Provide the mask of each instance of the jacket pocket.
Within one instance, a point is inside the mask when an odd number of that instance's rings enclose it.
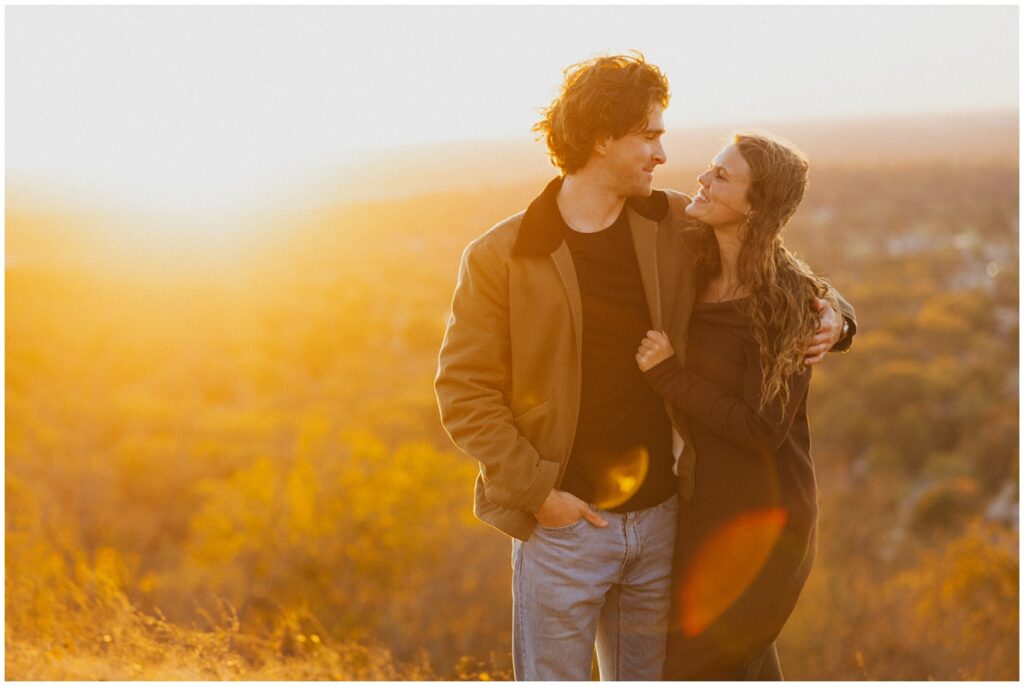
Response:
[[[546,414],[550,405],[550,401],[544,401],[539,404],[515,416],[513,421],[519,428]]]
[[[538,523],[536,528],[544,532],[555,534],[564,533],[569,533],[579,528],[588,521],[584,518],[580,517],[581,518],[567,525],[556,527],[546,527]]]

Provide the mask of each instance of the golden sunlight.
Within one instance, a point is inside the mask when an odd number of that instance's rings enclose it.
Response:
[[[640,487],[645,481],[649,466],[649,456],[647,450],[642,447],[637,447],[619,454],[611,455],[601,461],[613,465],[605,470],[597,479],[598,489],[594,502],[599,508],[612,509],[626,502]]]
[[[598,53],[638,49],[668,74],[673,94],[655,186],[688,193],[732,126],[767,128],[798,143],[812,161],[812,180],[784,241],[851,301],[864,323],[849,354],[830,355],[817,367],[806,405],[813,438],[820,531],[813,570],[778,643],[788,680],[1003,680],[1019,678],[1019,318],[1018,9],[1013,7],[507,7],[21,6],[6,9],[5,408],[5,677],[14,681],[513,680],[509,539],[473,516],[478,462],[455,448],[440,420],[434,382],[464,248],[503,219],[523,211],[557,172],[529,128],[556,93],[565,67]],[[729,501],[736,482],[694,479],[694,495],[727,504],[724,517],[679,539],[675,620],[702,645],[729,640],[727,625],[786,554],[799,510],[782,508],[781,462],[765,453],[741,462],[761,498],[744,506]],[[595,444],[596,506],[626,510],[661,478],[656,457],[622,440]],[[513,379],[506,309],[491,316],[503,378],[480,386],[516,399],[517,440],[540,428],[571,437],[570,411]],[[716,469],[715,452],[693,431],[699,466]],[[679,533],[694,518],[684,503],[678,510]]]
[[[723,526],[702,545],[690,569],[686,571],[682,586],[683,629],[687,636],[695,636],[701,633],[736,601],[755,579],[767,560],[789,517],[783,508],[773,507],[744,513]]]

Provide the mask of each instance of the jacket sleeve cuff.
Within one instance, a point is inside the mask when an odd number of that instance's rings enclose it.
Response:
[[[682,370],[679,364],[677,356],[673,355],[657,364],[642,373],[649,384],[657,391],[658,391],[663,384]]]
[[[852,318],[845,315],[843,317],[848,326],[848,329],[845,336],[842,337],[830,350],[830,352],[846,352],[852,345],[853,339],[857,328],[856,321]]]
[[[540,459],[537,472],[529,489],[524,497],[520,508],[534,514],[539,511],[557,481],[560,464],[549,460]]]

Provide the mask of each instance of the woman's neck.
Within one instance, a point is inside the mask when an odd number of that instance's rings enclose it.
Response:
[[[725,284],[738,284],[739,277],[738,270],[738,259],[742,243],[740,236],[741,224],[723,227],[715,227],[714,234],[718,244],[721,268],[718,278]]]
[[[739,281],[738,259],[742,243],[739,232],[742,225],[718,226],[713,227],[716,240],[718,246],[720,269],[707,283],[701,295],[701,301],[714,303],[727,301],[745,297],[750,295],[748,288]]]

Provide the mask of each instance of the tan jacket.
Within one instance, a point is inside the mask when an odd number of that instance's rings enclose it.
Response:
[[[454,443],[481,463],[475,490],[475,514],[483,521],[516,538],[527,540],[536,524],[534,517],[552,488],[558,486],[572,448],[579,412],[581,377],[582,304],[572,257],[557,228],[545,220],[547,204],[553,201],[562,179],[555,179],[526,211],[508,218],[469,244],[463,255],[435,383],[443,423]],[[685,352],[688,324],[694,299],[692,272],[679,235],[688,198],[673,191],[656,191],[650,198],[629,200],[627,212],[653,326],[667,332],[678,355]],[[680,464],[681,481],[692,476],[692,469]]]

